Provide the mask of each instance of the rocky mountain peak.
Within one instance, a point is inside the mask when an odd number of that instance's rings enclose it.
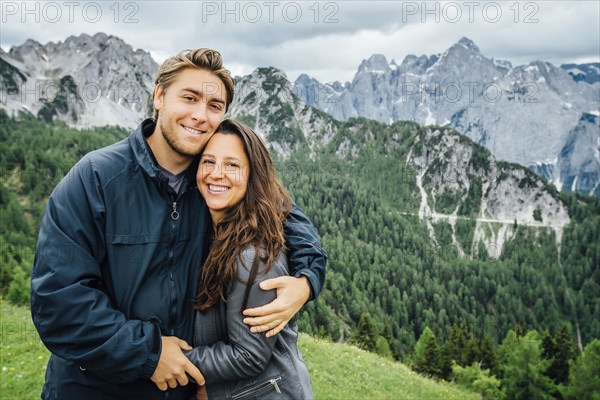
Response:
[[[359,73],[363,72],[378,73],[387,73],[391,72],[390,66],[385,56],[381,54],[374,54],[366,60],[364,60],[359,67],[358,71]]]
[[[457,45],[463,46],[465,48],[470,51],[474,52],[481,53],[479,47],[470,39],[466,37],[462,37],[458,42]]]
[[[73,35],[72,35],[66,38],[64,42],[64,45],[68,47],[84,47],[89,45],[89,43],[93,43],[96,42],[90,35],[83,33],[77,36]]]
[[[262,76],[270,80],[276,80],[276,81],[289,83],[286,73],[282,70],[278,68],[274,67],[265,67],[263,68],[258,68],[254,71],[258,76]]]
[[[248,78],[243,80],[236,79],[236,97],[241,100],[244,97],[252,93],[261,98],[265,98],[269,96],[274,96],[278,98],[282,101],[292,98],[292,87],[288,80],[284,71],[274,67],[266,67],[264,68],[258,68],[252,72]]]
[[[117,37],[110,35],[110,36],[102,32],[97,32],[93,37],[94,42],[99,43],[106,41],[109,37]]]
[[[422,55],[418,57],[415,55],[407,55],[404,59],[401,64],[398,68],[405,73],[409,72],[417,74],[422,74],[432,65],[438,60],[438,56],[433,56],[429,57],[425,55]]]
[[[480,70],[477,72],[485,72],[482,70],[494,70],[496,67],[492,60],[484,56],[472,40],[464,37],[445,51],[436,62],[436,67],[443,68],[447,65],[449,69],[459,69],[463,73],[470,73],[468,72],[473,69]]]
[[[308,76],[307,74],[303,73],[302,74],[301,73],[295,81],[301,84],[308,84],[317,80]]]
[[[9,50],[8,55],[13,58],[21,62],[27,62],[30,55],[34,54],[38,58],[41,56],[46,54],[46,48],[38,42],[32,39],[28,39],[20,46],[14,46]]]
[[[43,47],[40,43],[35,40],[31,39],[27,39],[21,46],[13,46],[10,51],[26,51],[37,50],[41,50]]]
[[[148,53],[141,50],[135,50],[120,38],[100,32],[92,36],[85,34],[70,36],[62,42],[49,42],[43,45],[31,39],[19,46],[14,46],[8,54],[1,54],[2,61],[11,66],[10,73],[12,77],[6,77],[6,81],[15,89],[6,103],[0,105],[11,113],[24,110],[47,119],[63,119],[76,126],[83,127],[104,124],[117,124],[134,128],[148,113],[148,99],[153,89],[153,80],[158,66]],[[58,88],[59,95],[48,96],[48,91],[43,91],[37,95],[20,96],[20,91],[25,89],[31,93],[32,87],[49,87]],[[31,87],[24,87],[22,82],[27,82]]]

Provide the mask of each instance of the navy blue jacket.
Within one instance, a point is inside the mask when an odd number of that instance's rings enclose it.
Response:
[[[144,137],[152,134],[155,124],[147,119],[127,138],[113,145],[87,154],[63,179],[50,196],[40,229],[31,281],[31,308],[33,320],[42,340],[52,353],[48,364],[42,398],[46,400],[63,399],[171,399],[186,399],[194,392],[193,385],[163,392],[149,379],[155,370],[161,351],[161,335],[176,336],[192,344],[194,315],[192,299],[195,295],[201,263],[204,259],[210,222],[208,209],[195,184],[196,161],[189,168],[179,193],[175,193],[158,167]],[[324,282],[326,253],[320,246],[317,232],[298,208],[294,207],[286,224],[290,271],[294,276],[307,275],[312,287],[312,298],[318,296]]]

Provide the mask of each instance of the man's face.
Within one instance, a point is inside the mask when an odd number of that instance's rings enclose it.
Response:
[[[154,107],[160,111],[157,123],[157,129],[162,135],[162,139],[158,143],[162,151],[179,160],[190,159],[199,154],[222,120],[225,113],[227,93],[224,83],[214,74],[208,70],[194,69],[189,68],[179,73],[175,79],[164,92],[159,85],[154,98]]]

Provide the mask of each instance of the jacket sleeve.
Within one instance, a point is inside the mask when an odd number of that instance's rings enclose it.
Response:
[[[250,332],[250,327],[242,322],[244,317],[241,312],[241,308],[244,294],[249,275],[249,269],[255,256],[255,250],[250,248],[242,252],[242,258],[247,268],[238,261],[237,273],[242,283],[236,279],[227,297],[226,308],[226,319],[227,341],[220,341],[207,346],[198,346],[185,353],[188,357],[200,370],[209,384],[227,381],[236,381],[258,375],[266,368],[272,354],[278,335],[268,338],[262,333],[254,334]],[[268,303],[276,298],[275,290],[263,291],[259,286],[260,281],[289,274],[283,254],[273,265],[267,273],[262,275],[259,273],[249,292],[248,307],[257,307]],[[258,271],[262,271],[265,264],[261,264]]]
[[[311,286],[311,292],[310,301],[317,298],[324,284],[326,271],[327,254],[325,250],[321,247],[319,235],[316,229],[298,206],[294,202],[285,224],[286,243],[288,250],[288,259],[291,275],[297,277],[304,275],[308,278]]]
[[[161,351],[160,331],[157,323],[152,321],[128,320],[112,304],[102,279],[101,264],[106,254],[104,227],[105,206],[99,174],[87,155],[63,178],[50,197],[41,223],[31,279],[31,309],[33,321],[45,345],[54,355],[78,364],[82,370],[87,370],[113,383],[130,382],[142,377],[149,378],[155,370]]]

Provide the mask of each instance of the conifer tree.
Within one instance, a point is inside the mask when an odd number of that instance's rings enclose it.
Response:
[[[433,376],[440,376],[441,372],[439,366],[439,359],[440,357],[438,345],[436,338],[433,332],[429,327],[425,327],[415,346],[414,354],[412,360],[413,368],[418,372]]]
[[[547,371],[550,378],[557,384],[565,384],[568,382],[569,372],[569,362],[574,358],[575,354],[574,348],[567,326],[563,324],[555,334],[554,339],[555,349],[554,347],[555,352],[550,359],[551,361],[550,365]]]
[[[522,336],[517,336],[514,331],[509,331],[505,339],[499,349],[500,366],[502,371],[502,389],[505,390],[507,398],[517,400],[549,400],[553,399],[552,394],[556,388],[552,381],[545,374],[548,363],[541,355],[541,338],[538,332],[531,331]]]
[[[461,366],[468,366],[472,364],[475,358],[476,350],[476,346],[473,338],[464,320],[460,325],[453,324],[450,330],[450,337],[441,348],[441,353],[440,368],[442,375],[446,378],[450,378],[452,361]]]
[[[496,355],[494,350],[494,346],[492,340],[488,334],[482,333],[479,340],[477,347],[478,354],[477,354],[476,358],[479,362],[482,370],[489,369],[490,371],[494,371],[496,366]]]
[[[560,390],[566,400],[578,400],[583,399],[596,400],[600,400],[600,340],[596,339],[590,343],[585,347],[583,352],[571,366],[569,376],[568,386],[560,385]]]
[[[375,351],[377,344],[378,333],[370,314],[368,312],[364,312],[360,317],[355,338],[358,345],[365,350],[370,351]]]

